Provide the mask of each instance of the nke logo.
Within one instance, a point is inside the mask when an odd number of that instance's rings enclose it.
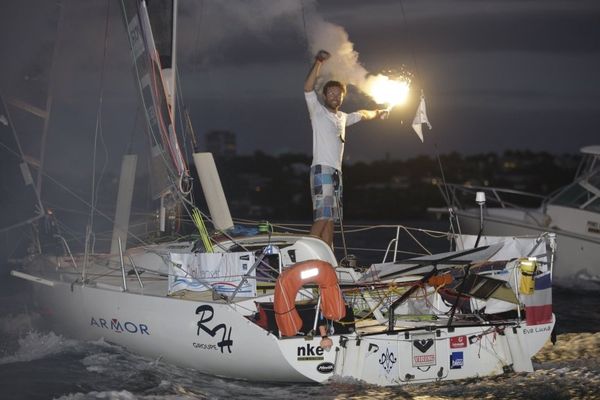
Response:
[[[300,347],[297,347],[297,356],[300,357],[307,357],[322,356],[324,352],[323,348],[319,346],[313,346],[308,343],[307,343],[305,347],[304,346]]]

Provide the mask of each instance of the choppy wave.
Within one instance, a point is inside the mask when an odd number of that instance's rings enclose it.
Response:
[[[52,332],[45,334],[40,333],[32,330],[23,337],[18,339],[18,350],[13,354],[0,358],[0,365],[17,362],[33,361],[39,359],[62,352],[66,349],[73,346],[79,342],[65,338]]]
[[[5,315],[0,317],[0,334],[8,336],[20,336],[21,334],[32,330],[36,321],[40,318],[36,315],[24,313],[19,313],[17,314],[11,314]]]
[[[131,353],[120,347],[103,341],[83,342],[66,339],[53,333],[43,334],[32,331],[19,340],[20,345],[15,353],[0,359],[0,372],[11,363],[21,362],[20,369],[27,372],[20,378],[28,382],[40,381],[40,375],[47,373],[47,364],[43,369],[40,365],[48,362],[54,370],[53,387],[58,386],[58,392],[48,396],[48,389],[41,384],[37,389],[38,398],[79,399],[152,400],[189,399],[274,399],[290,398],[299,399],[417,399],[422,400],[445,399],[480,399],[484,398],[503,399],[529,398],[542,399],[600,399],[600,333],[572,333],[559,335],[556,345],[548,343],[535,358],[535,371],[531,373],[515,373],[494,377],[396,387],[377,387],[353,379],[337,378],[324,385],[312,384],[273,384],[228,380],[204,375],[190,369],[177,367],[159,360],[151,360]]]
[[[0,396],[11,393],[10,399],[131,399],[154,400],[187,399],[377,399],[522,399],[600,399],[600,333],[589,333],[600,329],[600,297],[596,294],[556,290],[558,299],[555,303],[559,332],[556,346],[549,343],[535,356],[533,373],[515,373],[494,377],[396,387],[377,387],[353,379],[337,378],[324,385],[312,384],[273,384],[228,380],[201,374],[194,370],[178,367],[159,360],[148,359],[129,352],[119,346],[100,340],[87,342],[68,339],[53,333],[41,333],[35,330],[36,317],[11,309],[12,314],[0,317]]]

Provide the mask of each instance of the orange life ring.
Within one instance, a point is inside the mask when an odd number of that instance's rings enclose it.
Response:
[[[346,316],[346,308],[338,282],[336,272],[330,263],[318,260],[309,260],[295,264],[281,274],[275,284],[274,303],[275,319],[282,336],[294,336],[302,328],[302,321],[295,307],[295,299],[299,290],[304,284],[313,283],[319,284],[321,300],[320,306],[323,316],[328,319],[339,320]]]

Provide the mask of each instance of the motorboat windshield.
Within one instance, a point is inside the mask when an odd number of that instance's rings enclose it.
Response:
[[[583,158],[578,168],[575,181],[561,189],[558,193],[550,198],[547,203],[548,204],[580,209],[600,213],[600,146],[588,146],[581,149]]]

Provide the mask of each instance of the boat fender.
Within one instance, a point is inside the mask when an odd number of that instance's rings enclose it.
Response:
[[[295,336],[302,326],[302,321],[295,307],[295,299],[300,288],[305,284],[314,283],[318,284],[321,298],[320,305],[322,314],[325,318],[338,321],[346,316],[346,307],[341,292],[335,270],[330,263],[319,260],[307,260],[295,264],[281,273],[275,284],[274,303],[275,319],[282,336]]]
[[[520,258],[519,261],[519,266],[521,274],[519,285],[519,292],[525,295],[530,295],[534,293],[535,287],[535,283],[534,276],[537,269],[537,261],[532,258]]]

